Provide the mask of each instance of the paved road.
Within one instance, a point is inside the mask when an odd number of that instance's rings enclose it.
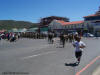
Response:
[[[15,72],[16,74],[17,75],[22,75],[23,72],[23,75],[74,75],[81,71],[84,67],[88,64],[98,56],[100,56],[100,48],[99,43],[100,45],[100,39],[89,38],[87,39],[83,39],[83,40],[87,45],[86,49],[84,50],[80,65],[78,66],[73,65],[75,64],[64,65],[67,63],[74,63],[76,60],[74,56],[74,49],[71,44],[72,43],[66,43],[66,47],[64,48],[57,48],[53,45],[47,43],[47,40],[39,39],[41,40],[25,39],[21,39],[16,42],[10,43],[4,40],[0,41],[0,75],[1,75],[8,72]],[[79,74],[82,75],[92,75],[97,69],[99,65],[100,67],[100,59],[99,59],[87,68],[82,72]],[[8,75],[7,73],[6,75]],[[18,73],[20,74],[17,74]]]
[[[76,67],[76,73],[82,71],[84,68],[86,68],[82,73],[80,73],[80,75],[93,75],[93,72],[96,71],[96,69],[98,68],[98,66],[100,66],[100,58],[97,57],[100,56],[100,47],[99,44],[100,44],[100,38],[99,39],[90,39],[88,38],[88,39],[84,40],[84,42],[87,44],[87,46],[83,54],[82,60],[80,64],[78,67]],[[97,59],[96,58],[97,58]],[[96,59],[96,60],[95,59]],[[93,63],[92,62],[93,62]],[[92,64],[91,64],[92,63]],[[87,68],[86,68],[87,67]]]

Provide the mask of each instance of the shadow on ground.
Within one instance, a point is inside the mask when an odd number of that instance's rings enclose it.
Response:
[[[65,63],[65,66],[68,66],[75,67],[79,65],[76,63]]]
[[[62,47],[59,46],[55,48],[65,48],[61,46]]]

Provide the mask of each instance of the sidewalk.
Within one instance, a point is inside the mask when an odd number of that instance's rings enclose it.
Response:
[[[100,75],[100,65],[93,73],[93,75]]]

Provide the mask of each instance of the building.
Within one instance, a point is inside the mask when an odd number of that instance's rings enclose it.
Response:
[[[88,32],[98,36],[100,36],[100,8],[99,6],[99,10],[94,14],[87,16],[82,17],[84,18],[84,21],[79,21],[67,22],[60,20],[54,20],[49,24],[49,28],[50,30],[55,32],[58,33],[62,33],[63,32],[68,33],[70,31],[77,31],[79,33],[83,33],[81,34],[87,33],[88,33]]]
[[[94,14],[87,16],[84,17],[84,21],[90,33],[93,33],[95,35],[100,36],[100,8],[99,6],[99,10]]]
[[[56,16],[51,16],[47,17],[41,18],[40,23],[40,27],[44,27],[49,25],[48,24],[52,22],[54,20],[62,20],[66,22],[69,22],[69,18]]]
[[[49,25],[49,29],[54,32],[59,33],[68,33],[72,31],[76,31],[79,32],[83,29],[84,25],[83,27],[84,24],[84,21],[77,21],[71,22],[67,22],[60,20],[53,20]]]

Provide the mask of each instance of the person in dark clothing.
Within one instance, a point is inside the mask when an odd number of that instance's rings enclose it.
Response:
[[[65,39],[64,34],[61,34],[60,37],[60,41],[63,46],[64,49],[65,46]]]
[[[52,45],[53,43],[53,37],[54,37],[53,33],[49,33],[48,36],[48,43],[49,41]]]

